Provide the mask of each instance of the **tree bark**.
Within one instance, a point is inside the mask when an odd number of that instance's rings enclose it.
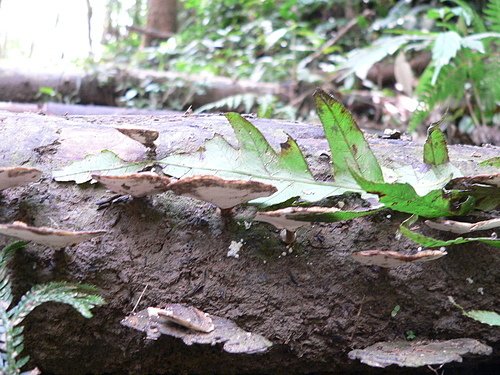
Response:
[[[23,115],[0,112],[0,166],[32,165],[44,171],[41,182],[3,191],[0,203],[1,222],[20,220],[35,225],[83,230],[106,229],[109,233],[99,239],[59,251],[33,244],[17,254],[12,265],[16,294],[21,295],[34,284],[54,280],[80,281],[97,285],[108,304],[97,309],[93,318],[86,321],[66,306],[57,304],[43,305],[26,319],[26,351],[31,355],[32,364],[50,374],[241,373],[382,373],[347,359],[347,352],[378,342],[403,338],[410,329],[421,339],[444,339],[472,336],[497,349],[486,365],[493,366],[499,362],[499,330],[468,319],[448,303],[449,294],[466,309],[494,310],[498,305],[498,250],[477,244],[457,246],[449,250],[447,256],[433,262],[387,270],[359,265],[349,257],[353,251],[374,249],[413,250],[416,245],[394,235],[405,215],[383,212],[378,215],[332,224],[317,224],[299,231],[291,252],[280,240],[278,231],[265,224],[253,223],[250,228],[225,222],[213,207],[202,202],[166,194],[115,205],[97,212],[95,202],[110,195],[102,187],[52,182],[50,172],[102,149],[112,150],[125,160],[140,160],[147,153],[143,147],[114,130],[113,126],[130,125],[153,128],[160,132],[157,152],[160,159],[173,152],[194,151],[216,132],[235,142],[224,116],[97,116],[60,118],[30,114]],[[158,341],[145,341],[143,333],[121,326],[119,321],[131,311],[146,286],[138,309],[174,302],[191,304],[206,312],[232,319],[245,330],[262,334],[275,344],[268,353],[260,355],[233,355],[223,352],[219,346],[183,345],[180,340],[162,336]],[[289,122],[253,119],[275,148],[286,139],[281,129],[296,139],[317,176],[324,179],[330,174],[329,151],[320,126]],[[370,145],[383,165],[403,163],[417,166],[421,158],[422,147],[402,140],[384,140],[369,136]],[[496,147],[452,146],[450,150],[450,159],[467,174],[477,173],[476,162],[499,155]],[[463,364],[446,365],[447,374],[479,371],[481,362],[466,359]],[[226,257],[230,241],[244,242],[239,259]],[[384,370],[383,374],[422,373],[418,370],[404,370]],[[397,304],[400,312],[391,318],[391,312]],[[0,237],[0,247],[8,242],[8,238]]]
[[[152,31],[152,32],[144,34],[143,41],[143,46],[147,47],[152,46],[157,39],[159,35],[173,35],[177,30],[177,0],[148,0],[148,6],[147,25],[146,29]]]

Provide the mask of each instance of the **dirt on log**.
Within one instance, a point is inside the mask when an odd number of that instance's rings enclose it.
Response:
[[[332,373],[409,374],[426,373],[430,370],[372,369],[349,359],[346,353],[355,348],[364,348],[377,342],[404,338],[406,332],[413,331],[418,339],[443,339],[473,337],[495,348],[493,355],[483,359],[466,359],[463,364],[446,365],[446,374],[478,373],[485,369],[494,369],[500,360],[499,330],[467,318],[447,301],[450,296],[467,309],[498,309],[498,250],[479,244],[456,246],[448,250],[448,255],[433,262],[388,270],[356,264],[349,255],[354,251],[375,249],[402,250],[414,249],[417,245],[394,236],[404,216],[387,212],[336,224],[319,224],[300,230],[292,252],[281,242],[275,229],[264,223],[253,223],[250,228],[222,220],[214,206],[168,193],[115,205],[96,211],[96,200],[112,195],[96,184],[57,183],[51,180],[51,171],[103,149],[112,150],[125,160],[139,160],[145,156],[145,148],[116,131],[113,126],[130,125],[153,128],[160,132],[157,151],[160,158],[174,152],[195,150],[216,132],[235,142],[230,128],[223,116],[130,116],[58,117],[0,112],[0,166],[29,165],[43,169],[44,177],[40,182],[3,191],[0,197],[0,222],[24,221],[29,224],[83,230],[106,229],[108,235],[64,250],[54,250],[33,243],[17,254],[11,267],[17,297],[27,291],[33,284],[56,280],[78,281],[96,285],[108,303],[95,309],[95,316],[87,321],[66,305],[46,304],[38,308],[25,321],[26,350],[44,374],[126,374],[195,373],[199,374],[262,373]],[[169,303],[186,303],[205,311],[234,321],[245,330],[263,335],[275,344],[270,351],[259,355],[236,355],[223,352],[220,346],[197,345],[187,346],[177,339],[163,336],[156,341],[146,341],[143,333],[120,325],[120,320],[130,313],[147,285],[137,310]],[[252,119],[275,147],[286,138],[281,130],[287,130],[297,141],[319,179],[330,175],[329,151],[320,126],[278,121]],[[412,142],[369,137],[370,144],[380,161],[386,165],[403,161],[409,164],[420,162],[422,149]],[[450,159],[467,173],[474,173],[477,162],[498,155],[499,149],[454,145],[450,150]],[[238,259],[226,257],[231,241],[244,242]],[[391,312],[398,304],[401,310],[391,318]],[[1,236],[0,247],[9,240]]]

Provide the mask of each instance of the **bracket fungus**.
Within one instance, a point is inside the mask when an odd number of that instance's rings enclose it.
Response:
[[[186,196],[215,204],[222,210],[227,210],[239,205],[261,197],[266,197],[273,194],[278,190],[274,186],[260,182],[251,180],[227,180],[219,177],[207,175],[198,176],[183,178],[171,184],[169,187],[175,194]]]
[[[93,231],[73,231],[63,230],[46,227],[32,227],[20,221],[17,221],[11,224],[0,224],[0,233],[9,236],[15,237],[27,241],[31,241],[52,247],[61,248],[68,246],[77,244],[107,233],[108,232],[103,230]]]
[[[147,339],[156,339],[163,334],[182,339],[186,345],[199,344],[207,344],[214,345],[218,343],[223,344],[223,349],[229,353],[243,353],[248,354],[261,353],[267,351],[273,344],[261,335],[245,331],[240,328],[231,320],[212,315],[209,315],[197,310],[211,320],[213,327],[210,332],[204,332],[186,326],[186,321],[193,313],[190,306],[182,306],[177,312],[182,315],[176,317],[176,321],[182,316],[182,325],[172,319],[167,311],[168,305],[167,309],[149,308],[128,316],[121,321],[122,325],[147,333]],[[207,327],[205,322],[202,327]]]
[[[305,221],[298,221],[293,218],[293,214],[299,211],[303,211],[303,208],[297,207],[290,207],[271,211],[259,211],[254,218],[255,221],[265,222],[273,225],[278,229],[284,229],[288,231],[292,232],[296,231],[299,227],[310,225],[310,223]]]
[[[158,194],[169,190],[168,186],[171,182],[170,178],[151,172],[142,172],[140,173],[136,173],[120,175],[106,175],[92,174],[92,178],[101,183],[108,189],[116,193],[130,195],[136,197],[142,197],[148,195]]]
[[[42,172],[36,168],[24,167],[17,166],[15,167],[6,167],[0,168],[0,190],[6,189],[12,187],[18,186],[24,184],[37,181],[41,178]]]
[[[153,318],[162,318],[192,330],[201,332],[208,333],[214,330],[214,325],[208,313],[205,313],[194,307],[181,304],[169,304],[163,309],[151,307],[147,308],[148,315]]]
[[[468,338],[461,338],[443,341],[421,341],[413,342],[405,341],[379,342],[364,349],[355,349],[348,353],[349,358],[353,360],[358,359],[363,363],[373,367],[386,367],[393,364],[403,367],[418,367],[430,365],[439,365],[455,361],[462,362],[462,357],[468,355],[490,355],[492,352],[492,348],[474,339]]]
[[[426,220],[425,224],[431,228],[438,230],[445,231],[458,234],[462,234],[469,233],[475,231],[480,231],[492,229],[500,227],[500,218],[494,218],[496,219],[487,220],[474,223],[461,222],[452,220],[442,220],[436,221]]]
[[[374,265],[386,268],[393,268],[412,263],[422,263],[438,259],[447,254],[447,251],[435,250],[426,250],[418,252],[414,254],[406,254],[395,251],[373,250],[354,252],[351,256],[352,256],[354,260],[365,265]]]

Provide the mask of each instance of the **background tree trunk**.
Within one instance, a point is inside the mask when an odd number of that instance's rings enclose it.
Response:
[[[148,0],[147,24],[146,30],[160,34],[171,35],[177,31],[177,0]],[[143,46],[147,47],[152,45],[157,38],[153,33],[145,33],[143,37]]]

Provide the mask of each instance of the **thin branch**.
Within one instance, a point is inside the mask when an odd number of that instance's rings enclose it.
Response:
[[[342,28],[338,31],[334,37],[328,41],[318,50],[304,59],[303,62],[303,67],[305,67],[318,58],[323,55],[324,51],[334,45],[353,28],[358,24],[358,18],[353,18]],[[363,17],[369,17],[373,15],[373,11],[366,9],[362,14]]]

